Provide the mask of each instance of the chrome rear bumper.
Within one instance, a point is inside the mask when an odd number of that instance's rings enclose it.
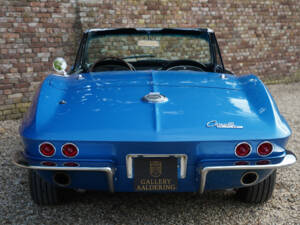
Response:
[[[215,166],[209,167],[199,168],[199,172],[201,175],[200,193],[204,193],[206,183],[206,179],[208,172],[213,171],[232,170],[258,170],[271,169],[275,169],[289,166],[295,163],[296,161],[296,156],[291,151],[287,151],[287,153],[283,160],[279,163],[277,164],[257,165],[244,165],[224,166]]]
[[[110,192],[114,192],[114,185],[113,180],[114,172],[114,168],[110,167],[69,167],[63,166],[65,167],[59,166],[37,166],[29,165],[28,161],[26,159],[23,155],[22,152],[17,152],[14,157],[12,161],[15,165],[22,168],[38,170],[57,171],[80,171],[99,172],[105,172],[107,175],[108,183]]]
[[[101,172],[105,172],[107,176],[108,183],[110,192],[114,192],[114,176],[115,168],[111,167],[77,167],[55,166],[48,166],[30,165],[29,163],[22,153],[23,152],[17,152],[13,159],[13,163],[17,166],[22,168],[38,170],[59,171],[80,171]],[[245,165],[223,166],[212,166],[208,167],[198,168],[198,170],[201,175],[200,193],[203,193],[205,189],[207,174],[211,171],[234,170],[266,170],[270,169],[270,170],[284,167],[292,165],[296,162],[296,156],[292,152],[288,151],[283,160],[279,163],[275,164],[259,165]],[[186,155],[177,155],[180,159],[181,168],[180,173],[180,178],[184,179],[186,175],[187,157]],[[130,175],[132,174],[131,159],[136,156],[131,155],[127,157],[127,174],[128,178],[132,178]]]

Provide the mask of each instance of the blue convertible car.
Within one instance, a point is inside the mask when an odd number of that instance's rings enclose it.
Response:
[[[202,193],[206,190],[227,189],[235,189],[240,199],[245,202],[260,203],[269,199],[272,194],[276,178],[276,169],[291,165],[296,162],[296,156],[285,148],[291,131],[286,121],[279,112],[273,99],[268,90],[255,75],[236,76],[224,68],[216,37],[211,29],[127,29],[92,29],[85,32],[81,41],[75,62],[69,72],[65,71],[67,64],[62,58],[57,58],[53,65],[58,74],[49,75],[42,83],[33,100],[32,106],[23,121],[20,130],[24,145],[24,152],[17,153],[14,162],[17,166],[29,169],[29,181],[32,200],[38,204],[54,204],[62,200],[61,190],[73,189],[100,190],[114,192],[198,192]]]

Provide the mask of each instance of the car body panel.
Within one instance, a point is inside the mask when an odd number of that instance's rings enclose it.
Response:
[[[189,72],[166,72],[150,71],[148,72],[124,72],[101,74],[83,74],[86,78],[79,80],[74,77],[64,77],[52,76],[45,80],[41,88],[39,106],[36,110],[36,115],[35,123],[30,124],[34,129],[22,128],[22,136],[29,138],[33,136],[38,139],[53,140],[66,140],[75,141],[79,135],[81,141],[193,141],[232,140],[232,136],[236,140],[257,139],[263,136],[267,139],[284,138],[289,136],[291,132],[286,122],[282,119],[274,102],[268,91],[258,78],[252,75],[239,78],[228,75],[226,79],[221,79],[219,74]],[[150,92],[160,92],[168,98],[168,102],[157,104],[145,103],[142,98]],[[237,125],[243,126],[243,129],[219,129],[206,126],[209,121],[216,121],[223,123],[233,122]],[[64,100],[66,104],[59,104]]]
[[[285,148],[291,133],[289,126],[279,111],[269,91],[259,78],[254,75],[235,76],[227,73],[223,65],[216,66],[216,58],[213,59],[215,72],[177,71],[154,70],[93,72],[79,72],[84,52],[84,43],[91,32],[134,32],[142,30],[147,31],[179,32],[183,31],[208,32],[211,45],[215,39],[212,30],[202,29],[92,29],[85,33],[78,52],[75,65],[68,76],[52,74],[45,78],[33,99],[31,108],[25,116],[19,131],[24,144],[24,152],[13,161],[20,167],[36,170],[42,178],[51,183],[59,185],[54,179],[55,174],[64,172],[71,180],[64,188],[103,190],[122,192],[131,192],[136,191],[134,187],[134,157],[147,157],[151,155],[158,160],[164,157],[175,157],[177,161],[178,192],[194,192],[208,190],[245,187],[240,178],[248,171],[258,174],[256,184],[267,178],[275,169],[291,165],[296,161],[295,156]],[[62,146],[67,143],[74,143],[80,152],[73,159],[62,155]],[[44,157],[38,149],[43,142],[50,142],[55,148],[55,154],[51,157]],[[236,156],[235,149],[238,144],[246,142],[251,146],[251,152],[245,157]],[[166,102],[159,103],[147,102],[143,97],[150,93],[158,93],[168,98]],[[262,156],[257,153],[258,146],[266,141],[272,143],[273,151],[267,156]],[[75,167],[66,166],[68,162],[75,163]],[[223,72],[215,71],[222,68]],[[237,164],[242,162],[243,166]]]

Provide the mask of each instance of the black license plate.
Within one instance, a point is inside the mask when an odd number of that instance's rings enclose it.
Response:
[[[138,157],[133,160],[134,172],[134,187],[136,191],[141,191],[145,192],[150,191],[177,191],[177,160],[175,157],[165,158],[156,158]]]

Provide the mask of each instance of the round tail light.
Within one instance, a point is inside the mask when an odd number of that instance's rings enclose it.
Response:
[[[236,156],[241,157],[245,157],[249,155],[251,151],[251,147],[250,144],[246,143],[247,142],[243,142],[241,143],[240,143],[236,146],[235,151]]]
[[[66,157],[70,158],[71,157],[75,157],[78,153],[78,149],[76,145],[71,143],[67,143],[63,145],[62,148],[62,154]]]
[[[260,156],[266,156],[272,153],[273,149],[273,145],[269,142],[265,142],[261,143],[258,147],[257,151]]]
[[[56,150],[55,151],[55,147],[52,144],[48,142],[43,142],[45,143],[40,144],[39,148],[40,154],[46,157],[50,157],[54,155]]]

